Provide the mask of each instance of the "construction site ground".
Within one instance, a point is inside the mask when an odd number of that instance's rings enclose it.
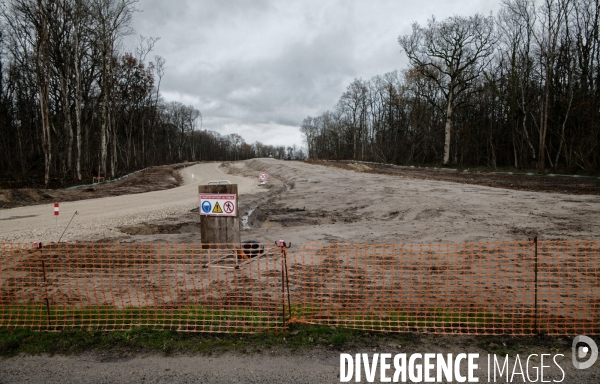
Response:
[[[60,202],[60,214],[57,221],[54,215],[52,200],[39,204],[0,210],[0,241],[23,242],[37,241],[54,242],[60,238],[73,214],[78,212],[61,241],[132,241],[199,242],[199,215],[197,205],[197,185],[213,180],[227,179],[238,184],[240,198],[239,209],[243,225],[242,238],[268,242],[283,238],[297,245],[313,242],[398,243],[452,243],[486,241],[520,241],[537,236],[541,239],[596,239],[600,231],[600,197],[595,179],[537,176],[473,174],[456,182],[447,180],[449,171],[420,170],[416,172],[402,168],[394,169],[386,174],[379,173],[369,165],[345,163],[333,166],[269,159],[255,159],[233,163],[203,163],[183,168],[174,175],[170,172],[164,173],[162,179],[145,178],[142,173],[116,183],[94,187],[102,190],[99,198],[79,200],[84,195],[97,193],[79,190],[58,192],[69,197]],[[469,183],[498,177],[511,180],[512,188],[499,188]],[[548,188],[541,191],[522,190],[522,184],[531,186],[531,178],[537,183],[535,188]],[[257,175],[267,171],[269,179],[266,185],[260,185]],[[27,200],[13,199],[11,204],[27,204]],[[140,193],[140,184],[154,191]],[[580,194],[582,187],[597,193]],[[125,192],[129,189],[132,194],[110,195]],[[164,189],[169,182],[174,188]]]
[[[281,238],[292,243],[291,252],[313,241],[324,245],[340,242],[383,244],[416,243],[452,243],[526,240],[537,236],[541,239],[597,239],[600,232],[600,182],[593,178],[572,178],[553,176],[502,175],[413,168],[390,167],[356,163],[312,163],[266,159],[255,159],[229,163],[200,163],[176,170],[165,167],[157,178],[141,172],[120,181],[71,191],[34,190],[26,193],[2,190],[0,196],[3,207],[15,207],[0,210],[0,242],[56,242],[62,235],[62,241],[143,242],[200,243],[197,185],[213,180],[227,180],[239,185],[239,210],[243,227],[242,239],[270,243]],[[0,361],[0,382],[17,382],[29,378],[31,382],[162,382],[240,382],[339,382],[339,350],[321,348],[298,355],[281,349],[273,363],[265,363],[264,354],[245,356],[236,352],[217,357],[188,357],[132,356],[106,360],[99,354],[72,357],[24,356]],[[453,353],[470,351],[468,343],[455,345],[452,336],[443,336],[444,345],[427,344],[426,340],[413,348],[413,352],[430,352]],[[598,383],[600,362],[584,373],[575,371],[569,361],[568,379],[583,383]],[[257,178],[260,171],[269,173],[268,182],[262,186]],[[54,200],[60,201],[60,214],[57,221],[53,213]],[[372,345],[357,345],[355,349],[372,353]],[[381,352],[398,353],[389,346],[379,346]],[[294,364],[298,369],[280,369]]]

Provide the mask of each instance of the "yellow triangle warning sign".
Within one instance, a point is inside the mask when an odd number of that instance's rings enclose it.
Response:
[[[212,213],[223,213],[223,212],[219,204],[219,202],[216,202],[212,211]]]

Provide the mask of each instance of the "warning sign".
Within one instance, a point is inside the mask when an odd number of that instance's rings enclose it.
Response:
[[[223,208],[226,213],[231,213],[235,210],[235,206],[232,202],[228,201],[224,203]]]
[[[218,201],[217,201],[214,206],[212,213],[219,214],[223,213],[223,212],[220,206]]]
[[[201,215],[216,216],[237,216],[237,196],[234,194],[199,194],[199,210]]]

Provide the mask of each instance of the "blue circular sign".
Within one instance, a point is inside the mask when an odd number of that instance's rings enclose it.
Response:
[[[209,213],[211,210],[212,206],[210,202],[209,201],[205,201],[203,202],[201,207],[203,212],[205,213]]]

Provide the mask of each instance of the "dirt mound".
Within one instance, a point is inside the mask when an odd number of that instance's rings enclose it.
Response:
[[[349,163],[348,166],[353,169],[357,171],[364,172],[372,171],[372,168],[366,165],[357,163]]]
[[[580,195],[600,195],[600,178],[557,176],[530,174],[505,174],[486,172],[475,172],[447,169],[401,167],[379,164],[371,164],[367,165],[356,163],[310,160],[311,163],[357,171],[413,178],[415,179],[447,181],[466,184],[482,185],[497,188],[528,191],[560,193]]]
[[[32,188],[0,189],[0,208],[12,208],[16,207],[50,203],[55,201],[66,202],[111,196],[115,196],[148,192],[168,189],[176,187],[182,184],[182,180],[177,170],[185,166],[192,165],[197,163],[187,163],[153,167],[134,173],[119,181],[84,186],[74,189],[44,189]]]

